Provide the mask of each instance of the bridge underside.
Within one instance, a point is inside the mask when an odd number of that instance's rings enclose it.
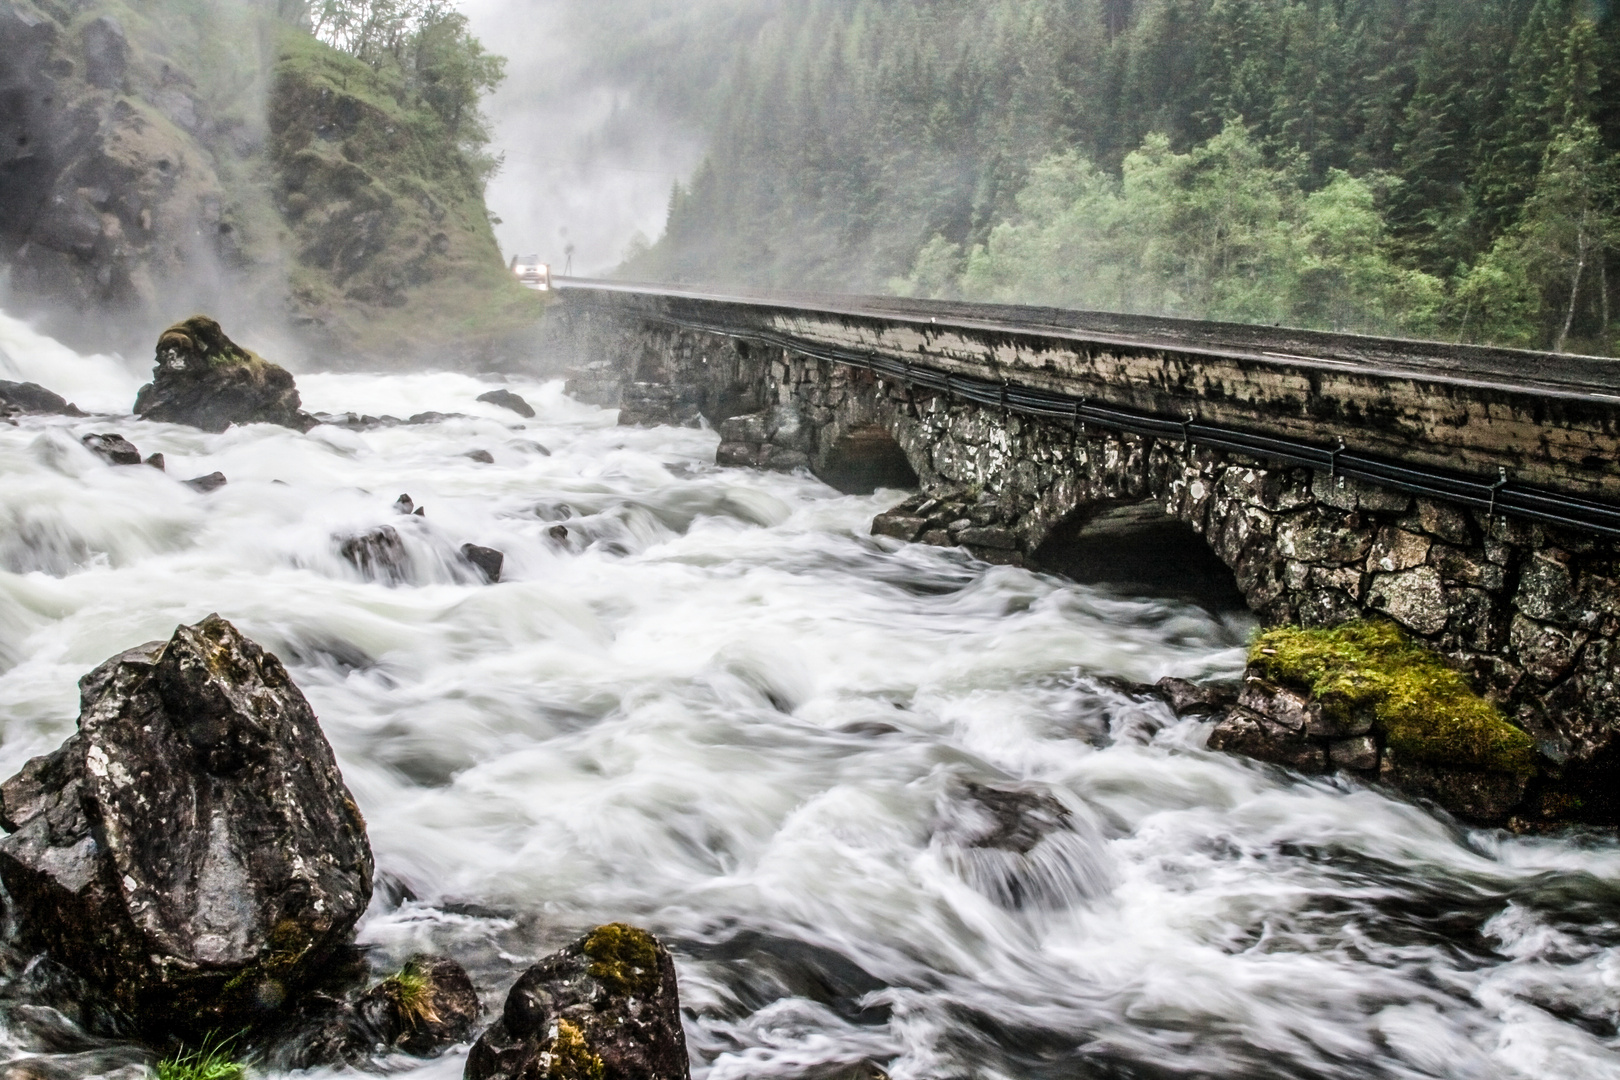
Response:
[[[1594,800],[1615,800],[1608,779],[1620,763],[1620,546],[1612,539],[1410,494],[1321,470],[1287,466],[1200,445],[1195,439],[1156,438],[1019,414],[784,348],[666,324],[595,316],[566,326],[580,354],[624,359],[594,364],[571,384],[583,396],[622,407],[621,423],[695,423],[700,415],[719,430],[721,463],[778,469],[806,468],[847,492],[913,484],[919,490],[873,520],[873,535],[964,548],[988,562],[1062,569],[1066,551],[1083,578],[1085,534],[1093,534],[1093,565],[1110,532],[1139,538],[1126,546],[1139,556],[1156,526],[1159,549],[1185,573],[1188,554],[1152,516],[1202,543],[1229,572],[1235,594],[1267,624],[1329,625],[1372,614],[1391,617],[1467,671]],[[1218,604],[1222,587],[1195,599]]]

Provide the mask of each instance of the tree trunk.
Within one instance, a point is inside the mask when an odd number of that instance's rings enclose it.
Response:
[[[1554,346],[1554,351],[1563,353],[1567,338],[1571,329],[1579,293],[1579,287],[1586,266],[1588,245],[1583,233],[1578,242],[1578,256],[1572,280],[1571,293],[1562,326]]]

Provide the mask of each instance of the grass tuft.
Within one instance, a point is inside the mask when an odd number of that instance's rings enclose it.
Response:
[[[1370,715],[1385,741],[1399,756],[1440,766],[1529,775],[1535,771],[1535,744],[1529,735],[1505,720],[1498,709],[1472,689],[1463,675],[1389,621],[1358,621],[1327,629],[1282,628],[1262,633],[1250,649],[1249,662],[1264,678],[1312,693],[1319,702],[1326,718],[1345,721]]]
[[[392,995],[403,1018],[414,1027],[424,1024],[437,1023],[440,1019],[433,1006],[433,993],[434,987],[431,975],[415,961],[405,963],[403,968],[389,979]]]
[[[179,1051],[159,1061],[155,1068],[157,1080],[243,1080],[246,1073],[246,1066],[235,1059],[232,1050],[233,1038],[210,1034],[196,1047]]]

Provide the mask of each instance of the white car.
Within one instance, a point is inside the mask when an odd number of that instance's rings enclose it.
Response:
[[[551,285],[551,277],[549,265],[541,262],[536,255],[513,256],[510,268],[521,283],[530,288],[542,291],[550,290]]]

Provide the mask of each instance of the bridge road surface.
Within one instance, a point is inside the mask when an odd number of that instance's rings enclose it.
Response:
[[[1514,493],[1596,504],[1542,520],[1598,523],[1599,530],[1620,535],[1620,361],[1606,358],[1259,326],[1021,306],[729,288],[725,291],[595,279],[556,278],[559,301],[623,318],[797,348],[809,355],[860,363],[860,357],[886,358],[889,377],[930,369],[987,386],[1021,388],[1059,403],[1026,411],[1063,417],[1072,402],[1104,403],[1141,414],[1144,424],[1122,428],[1157,437],[1189,437],[1218,447],[1217,432],[1246,432],[1251,443],[1227,442],[1223,448],[1284,462],[1331,468],[1356,456],[1394,464],[1364,478],[1401,487],[1400,466],[1451,476],[1438,488],[1408,487],[1472,505],[1528,508]]]

